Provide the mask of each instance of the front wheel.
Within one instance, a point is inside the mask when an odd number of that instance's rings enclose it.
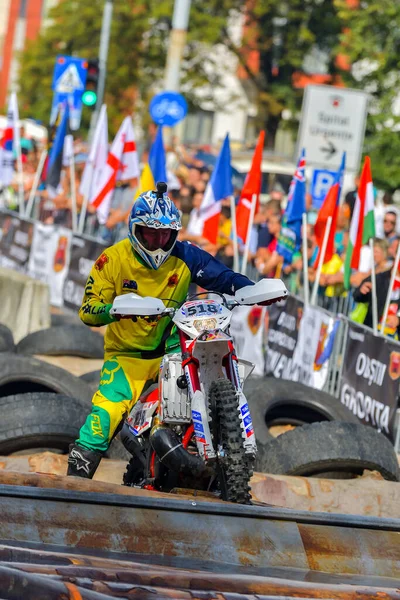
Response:
[[[212,427],[214,448],[217,453],[217,471],[222,499],[236,503],[249,504],[251,499],[249,482],[253,472],[253,460],[245,453],[242,423],[239,412],[239,404],[236,389],[229,380],[221,379],[211,383],[209,397],[212,416]]]

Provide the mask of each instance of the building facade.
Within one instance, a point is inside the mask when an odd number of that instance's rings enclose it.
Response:
[[[8,92],[16,90],[16,85],[18,73],[18,53],[24,49],[27,40],[35,39],[38,35],[49,10],[59,0],[0,0],[0,110],[4,107]]]

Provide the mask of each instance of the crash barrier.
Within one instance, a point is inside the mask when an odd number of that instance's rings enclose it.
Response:
[[[59,307],[65,306],[74,309],[80,306],[86,281],[93,263],[106,247],[92,238],[84,235],[74,235],[70,229],[56,225],[49,225],[28,219],[21,219],[16,213],[2,210],[0,214],[0,266],[27,274],[34,279],[45,282],[49,286],[51,305]]]
[[[389,338],[374,334],[370,328],[353,322],[344,315],[335,315],[323,309],[313,306],[305,306],[303,301],[296,297],[290,296],[284,301],[271,307],[268,316],[265,367],[266,374],[283,379],[297,381],[313,388],[324,391],[337,399],[363,423],[380,430],[400,444],[398,401],[399,393],[400,363],[400,343]]]

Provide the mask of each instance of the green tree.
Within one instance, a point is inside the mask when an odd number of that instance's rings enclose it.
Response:
[[[382,189],[392,192],[400,187],[400,140],[398,132],[400,128],[400,4],[391,0],[361,1],[358,7],[351,8],[344,0],[336,0],[340,17],[345,26],[341,40],[342,46],[351,59],[353,67],[346,77],[346,81],[350,86],[362,89],[369,93],[370,100],[366,139],[364,150],[371,157],[372,173],[375,184]]]
[[[219,45],[225,45],[236,54],[247,75],[245,85],[250,99],[259,106],[258,126],[266,127],[269,134],[268,139],[272,144],[284,108],[289,108],[294,115],[300,107],[303,91],[293,87],[293,75],[304,68],[304,57],[314,49],[326,54],[326,73],[336,75],[334,50],[337,46],[341,27],[334,0],[259,0],[245,3],[241,0],[192,0],[188,41],[183,64],[182,85],[191,106],[197,105],[212,97],[212,91],[217,85],[224,66],[219,64],[220,58],[212,49]],[[111,131],[115,131],[123,114],[136,108],[144,118],[149,98],[155,88],[162,89],[163,74],[174,0],[115,0],[112,25],[105,101],[109,108]],[[22,56],[20,78],[22,113],[47,122],[51,103],[51,79],[56,55],[62,53],[92,58],[97,56],[100,35],[103,0],[62,0],[50,13],[50,24],[35,41],[29,43]],[[240,44],[231,39],[229,23],[232,19],[243,19],[245,32]],[[259,68],[254,69],[247,59],[252,51],[259,52]],[[87,126],[91,109],[84,108],[83,124]],[[199,88],[202,93],[199,101]]]
[[[99,45],[102,14],[104,0],[63,0],[50,11],[50,23],[36,40],[29,42],[21,57],[21,66],[19,78],[21,109],[23,115],[41,119],[44,123],[48,122],[52,98],[51,83],[56,54],[74,55],[89,59],[97,57]],[[153,26],[154,34],[150,41],[146,41],[145,36],[149,29],[149,10],[145,3],[139,3],[134,0],[117,0],[114,4],[114,8],[111,32],[105,100],[108,106],[111,132],[115,132],[121,120],[121,115],[132,110],[137,99],[138,84],[147,73],[140,70],[144,53],[146,53],[147,69],[151,71],[152,60],[160,61],[155,50],[157,43],[161,44],[164,36],[163,28]],[[84,108],[83,117],[83,124],[87,126],[91,115],[91,109]]]

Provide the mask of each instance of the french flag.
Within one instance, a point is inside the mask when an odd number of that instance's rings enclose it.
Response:
[[[203,222],[203,237],[215,244],[217,240],[221,207],[222,200],[233,195],[233,191],[231,165],[231,157],[229,139],[229,135],[227,134],[224,141],[214,169],[209,182],[205,191],[202,203],[200,207],[200,217]]]

